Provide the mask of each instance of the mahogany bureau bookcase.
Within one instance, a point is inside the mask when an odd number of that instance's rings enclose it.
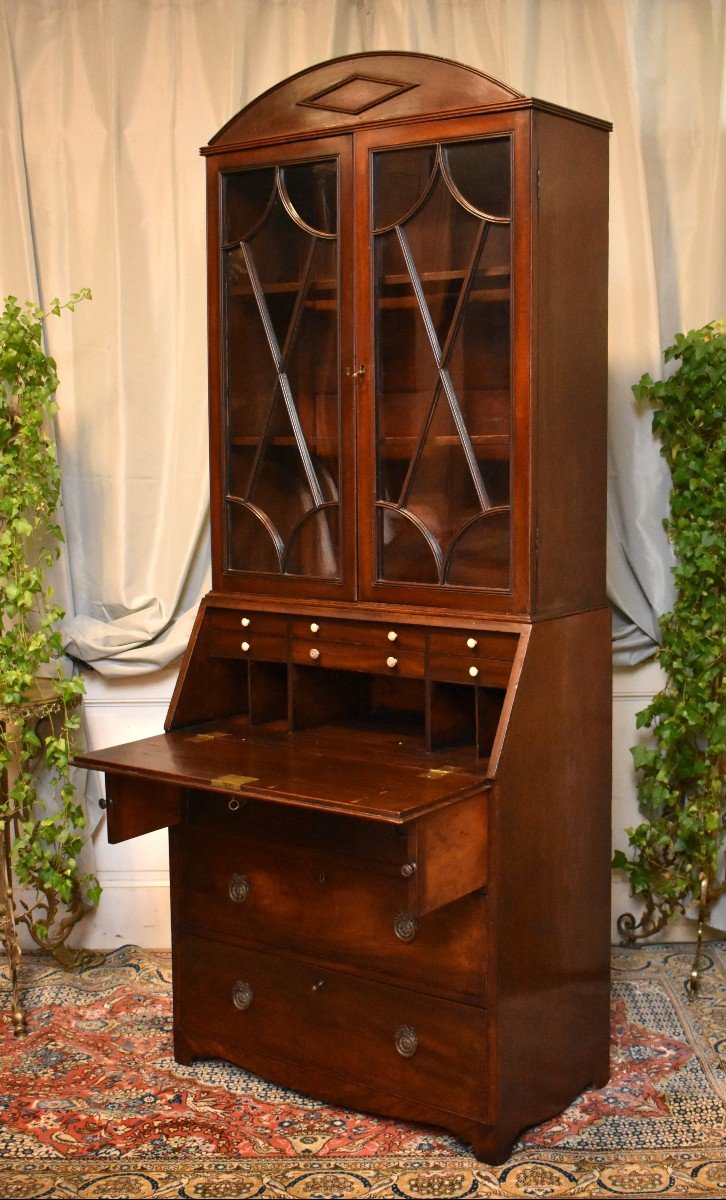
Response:
[[[338,59],[301,72],[246,106],[205,147],[208,181],[210,422],[213,589],[201,605],[162,736],[80,756],[78,763],[106,773],[110,841],[170,827],[175,1053],[179,1062],[218,1056],[325,1101],[455,1130],[483,1159],[502,1160],[521,1128],[552,1116],[584,1089],[608,1079],[610,764],[610,622],[604,592],[608,123],[523,96],[471,68],[422,54],[369,53]]]

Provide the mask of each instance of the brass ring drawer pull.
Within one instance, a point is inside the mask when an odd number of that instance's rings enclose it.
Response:
[[[400,911],[396,916],[394,922],[394,931],[397,938],[404,942],[410,942],[415,939],[417,930],[417,922],[414,917],[404,911]]]
[[[250,883],[247,877],[243,874],[234,874],[230,880],[229,891],[229,895],[232,900],[237,903],[244,903],[248,897],[251,889]]]
[[[418,1042],[415,1030],[411,1026],[403,1025],[396,1031],[394,1040],[396,1049],[399,1054],[406,1058],[411,1058],[416,1054],[418,1047]]]
[[[253,991],[248,982],[238,981],[233,985],[232,998],[235,1007],[242,1011],[249,1009],[253,1000]]]

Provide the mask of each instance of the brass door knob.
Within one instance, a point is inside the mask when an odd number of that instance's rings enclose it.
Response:
[[[402,1056],[406,1058],[411,1058],[416,1054],[418,1047],[418,1042],[415,1030],[410,1026],[406,1025],[402,1025],[395,1033],[394,1041],[397,1052]]]
[[[415,939],[417,931],[417,922],[413,916],[407,912],[401,911],[396,916],[394,922],[394,928],[395,936],[400,940],[404,942],[410,942]]]
[[[234,1006],[242,1011],[249,1009],[253,1000],[253,992],[249,983],[241,981],[236,981],[232,990],[232,998]]]
[[[401,870],[401,875],[405,878],[411,878],[415,873],[417,869],[417,862],[409,862],[402,865]]]
[[[234,874],[231,878],[229,888],[229,895],[232,900],[237,903],[244,903],[248,897],[251,889],[250,883],[247,877],[243,874]]]

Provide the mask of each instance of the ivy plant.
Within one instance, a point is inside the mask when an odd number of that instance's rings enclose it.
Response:
[[[645,820],[627,831],[631,856],[616,851],[612,865],[627,873],[633,894],[645,901],[641,920],[624,913],[617,926],[629,941],[660,931],[675,914],[697,905],[703,917],[726,888],[721,866],[726,824],[726,688],[723,671],[726,653],[726,330],[723,321],[677,336],[663,358],[679,364],[671,377],[655,383],[647,374],[632,388],[638,401],[654,406],[653,427],[671,471],[670,514],[663,523],[676,551],[674,610],[660,618],[662,644],[657,656],[667,678],[666,685],[637,716],[637,727],[652,730],[652,742],[631,749],[638,780],[639,805]]]
[[[98,880],[78,867],[86,822],[69,775],[74,741],[81,721],[77,709],[84,686],[81,677],[65,677],[58,624],[64,615],[46,578],[47,569],[58,559],[63,539],[56,515],[60,497],[60,471],[51,434],[58,383],[55,362],[43,349],[43,321],[91,296],[85,288],[63,303],[55,299],[46,311],[8,295],[0,319],[0,767],[5,785],[0,790],[0,833],[10,847],[14,872],[24,891],[15,914],[16,925],[24,924],[35,943],[69,968],[79,964],[85,952],[70,949],[66,943],[73,926],[100,900]]]

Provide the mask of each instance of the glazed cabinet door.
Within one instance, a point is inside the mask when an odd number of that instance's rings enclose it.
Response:
[[[528,472],[526,415],[529,383],[528,289],[529,141],[518,127],[518,113],[466,122],[442,121],[414,130],[373,131],[357,138],[357,171],[366,181],[357,206],[364,314],[360,333],[373,369],[366,384],[364,445],[368,455],[361,481],[362,591],[369,599],[470,606],[472,592],[487,593],[487,610],[514,611],[522,604],[529,565],[526,540]]]
[[[351,279],[351,139],[322,138],[313,142],[229,155],[209,163],[211,392],[211,444],[215,589],[322,597],[354,594],[354,473],[351,402],[353,382],[340,365],[352,362],[352,294],[343,282]]]

